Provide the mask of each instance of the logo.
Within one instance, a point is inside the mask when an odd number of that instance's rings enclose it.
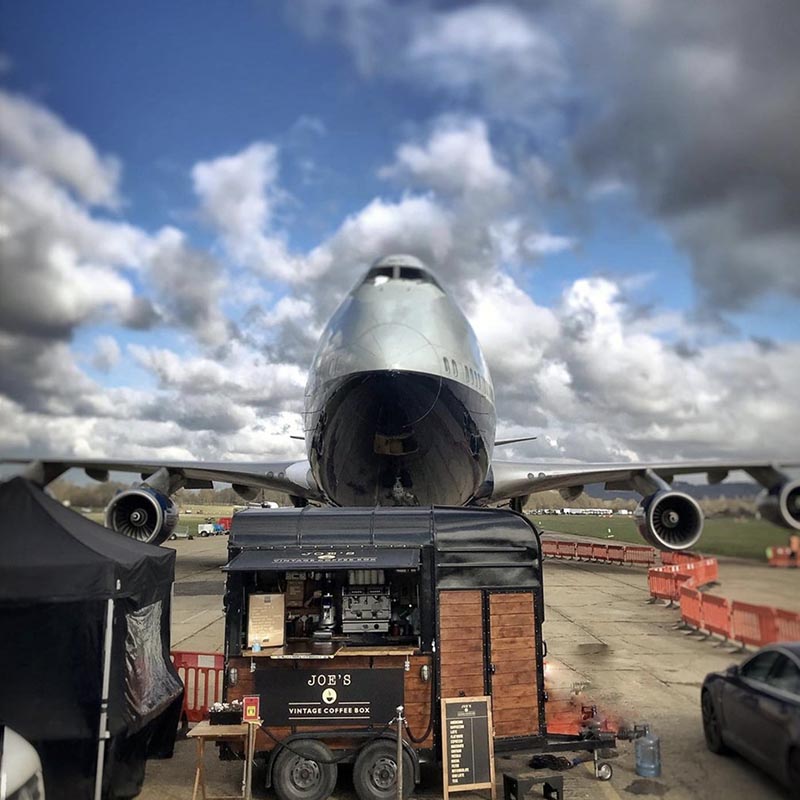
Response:
[[[328,688],[323,691],[322,696],[323,701],[327,704],[330,705],[336,702],[337,698],[337,692],[332,688]]]

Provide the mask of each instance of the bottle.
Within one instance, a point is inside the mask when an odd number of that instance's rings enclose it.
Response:
[[[636,739],[635,744],[635,768],[636,774],[645,777],[660,777],[661,771],[660,740],[658,736],[650,733],[649,725],[643,725],[644,735]]]

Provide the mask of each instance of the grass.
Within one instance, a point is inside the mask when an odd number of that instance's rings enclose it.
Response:
[[[765,549],[770,546],[785,546],[788,540],[788,532],[764,521],[749,519],[712,518],[706,520],[703,534],[697,549],[704,553],[766,561]],[[594,517],[561,515],[541,515],[533,513],[529,516],[541,530],[589,536],[605,539],[611,534],[614,541],[644,545],[631,518],[611,517],[598,518]],[[234,507],[226,505],[202,505],[194,504],[182,509],[176,529],[196,533],[198,524],[232,515]],[[105,523],[103,511],[86,512],[86,516],[101,524]],[[192,514],[186,513],[190,507]]]
[[[785,546],[788,540],[788,532],[765,521],[750,519],[711,518],[706,520],[703,534],[696,549],[703,553],[766,561],[765,549],[770,546]],[[589,536],[604,539],[613,534],[613,541],[644,545],[631,518],[609,517],[605,518],[559,515],[540,515],[533,513],[530,517],[541,530]]]

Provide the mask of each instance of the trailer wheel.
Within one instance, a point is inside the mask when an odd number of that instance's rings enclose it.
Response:
[[[394,800],[397,796],[397,748],[395,743],[388,740],[377,740],[364,746],[358,754],[353,769],[353,785],[360,800]],[[411,756],[404,749],[403,756],[403,797],[408,799],[414,788],[414,766]]]
[[[601,781],[606,781],[610,780],[613,775],[613,769],[612,765],[606,762],[600,762],[597,766],[596,777]]]
[[[337,781],[338,765],[331,763],[333,756],[329,748],[319,740],[295,740],[290,745],[291,751],[285,746],[275,758],[272,774],[272,784],[279,800],[327,800],[334,790]]]

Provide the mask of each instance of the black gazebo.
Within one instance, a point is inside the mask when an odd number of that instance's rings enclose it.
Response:
[[[0,723],[9,725],[36,746],[42,758],[47,798],[116,798],[136,796],[142,786],[146,757],[171,755],[184,689],[169,657],[171,587],[174,577],[175,551],[140,543],[94,523],[58,503],[24,478],[15,478],[0,486]]]

